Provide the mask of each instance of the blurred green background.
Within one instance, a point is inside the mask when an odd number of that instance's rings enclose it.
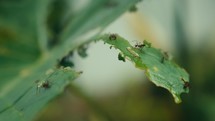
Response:
[[[117,52],[111,50],[102,43],[93,44],[88,51],[89,57],[83,60],[76,56],[75,61],[77,64],[77,68],[82,69],[84,73],[75,84],[81,90],[97,103],[98,107],[94,105],[81,96],[75,90],[73,94],[64,93],[57,101],[55,101],[47,108],[39,119],[45,121],[49,120],[80,121],[103,121],[107,120],[120,121],[215,121],[215,53],[215,13],[215,1],[209,0],[145,0],[137,5],[138,11],[134,13],[126,13],[106,28],[105,32],[118,33],[135,44],[134,41],[146,39],[150,41],[155,46],[171,53],[174,55],[175,60],[190,73],[190,78],[191,82],[190,93],[182,95],[183,102],[179,105],[175,104],[170,94],[165,90],[155,86],[145,78],[144,73],[133,67],[131,63],[124,63],[116,61]]]
[[[104,33],[117,33],[129,40],[132,44],[145,39],[151,42],[153,46],[172,53],[176,61],[189,72],[190,76],[191,85],[189,94],[182,95],[182,104],[175,104],[173,99],[169,92],[164,89],[157,87],[147,80],[143,72],[135,68],[132,63],[128,62],[124,63],[117,60],[117,56],[118,52],[114,50],[110,50],[109,47],[100,42],[90,44],[87,52],[89,57],[82,59],[76,53],[72,59],[75,63],[75,68],[84,72],[82,76],[73,83],[72,93],[66,89],[64,94],[52,101],[49,105],[38,117],[35,121],[124,121],[215,121],[215,40],[215,0],[144,0],[137,4],[138,12],[126,12],[105,29]],[[73,6],[75,11],[79,11],[79,7],[86,5],[88,0],[80,0],[78,6]]]
[[[165,90],[155,86],[145,78],[144,73],[134,68],[130,62],[124,63],[117,61],[117,53],[113,50],[110,51],[108,47],[102,43],[91,44],[88,52],[89,56],[84,60],[75,55],[76,68],[81,69],[85,72],[74,84],[80,88],[73,93],[75,94],[66,93],[50,105],[37,121],[56,121],[60,120],[67,121],[104,121],[108,120],[113,121],[215,121],[215,53],[215,13],[215,1],[208,0],[145,0],[137,5],[138,11],[134,13],[126,13],[110,25],[103,33],[117,33],[130,40],[134,45],[137,40],[147,39],[155,46],[171,53],[174,55],[175,60],[190,73],[190,78],[191,82],[190,93],[182,95],[183,102],[179,105],[175,104],[170,94]],[[84,96],[80,96],[80,90],[86,95],[88,95],[89,100]],[[92,99],[96,104],[92,104]]]

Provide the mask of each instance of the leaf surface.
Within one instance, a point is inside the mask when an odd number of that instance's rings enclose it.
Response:
[[[95,37],[109,24],[123,13],[130,7],[134,5],[138,0],[91,0],[78,10],[75,10],[68,5],[76,6],[78,1],[74,0],[1,0],[0,3],[0,119],[6,121],[6,120],[13,121],[31,121],[39,111],[52,99],[61,93],[64,87],[69,84],[68,82],[73,80],[77,77],[77,73],[74,70],[54,69],[54,73],[58,76],[43,77],[47,71],[56,67],[61,59],[71,51],[77,48],[80,44],[88,41]],[[43,91],[41,96],[35,95],[37,83],[35,85],[36,80],[43,81],[49,79],[53,82],[53,86],[45,91]],[[56,11],[58,11],[57,16],[53,16]],[[68,6],[63,7],[66,3]],[[55,9],[61,9],[59,11]]]
[[[122,57],[134,63],[137,68],[144,70],[147,77],[156,85],[162,87],[166,89],[172,94],[174,98],[176,103],[180,103],[181,101],[180,95],[183,93],[188,93],[189,91],[189,74],[182,68],[169,58],[167,57],[167,53],[163,52],[162,51],[151,46],[150,42],[145,41],[138,45],[137,43],[136,47],[131,46],[129,42],[125,39],[116,34],[107,34],[98,38],[98,40],[101,39],[115,48],[120,50],[120,60],[123,60]]]
[[[33,116],[37,114],[39,110],[41,110],[43,106],[44,106],[52,99],[58,95],[63,92],[65,86],[69,84],[71,81],[78,77],[79,73],[75,72],[75,71],[68,67],[63,69],[48,70],[47,74],[46,74],[42,76],[36,80],[30,85],[25,84],[16,85],[15,90],[17,90],[17,92],[15,92],[7,93],[7,96],[0,95],[3,96],[0,100],[1,107],[0,108],[1,120],[7,121],[18,120],[24,121],[27,120],[32,119]],[[46,87],[41,86],[45,83],[49,85]],[[23,86],[27,87],[27,90],[23,91]],[[16,96],[18,95],[19,97]],[[16,97],[18,98],[13,98]]]

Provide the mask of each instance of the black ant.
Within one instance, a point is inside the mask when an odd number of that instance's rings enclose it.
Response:
[[[118,55],[118,60],[125,62],[126,61],[124,56],[120,53]]]
[[[190,83],[186,81],[182,78],[181,79],[184,83],[183,89],[189,88],[190,87]]]
[[[145,47],[145,44],[135,44],[135,48],[140,48]]]
[[[47,81],[41,81],[37,80],[35,81],[37,84],[37,92],[41,91],[40,90],[40,88],[48,89],[52,87],[51,86],[50,82],[46,80]]]
[[[116,40],[117,39],[117,35],[115,34],[110,34],[109,39],[110,40]]]
[[[51,86],[49,82],[50,81],[46,81],[42,83],[42,88],[47,89],[49,89]]]
[[[145,40],[142,42],[135,42],[137,43],[133,46],[136,48],[150,47],[151,47],[151,44]]]

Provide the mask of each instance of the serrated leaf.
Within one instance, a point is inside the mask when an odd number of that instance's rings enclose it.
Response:
[[[164,88],[168,90],[172,94],[174,98],[176,103],[180,103],[181,101],[180,95],[183,93],[188,93],[189,91],[189,75],[185,70],[180,67],[174,62],[166,57],[166,53],[160,52],[162,51],[153,47],[152,47],[150,43],[146,41],[144,41],[142,45],[138,45],[135,47],[131,46],[129,42],[125,39],[115,34],[107,34],[97,38],[104,40],[104,42],[109,44],[120,50],[124,57],[134,63],[136,67],[146,71],[145,72],[145,73],[150,80],[156,85]],[[116,39],[111,39],[112,37],[113,35]]]

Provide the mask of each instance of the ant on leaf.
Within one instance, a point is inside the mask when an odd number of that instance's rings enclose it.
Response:
[[[181,79],[184,83],[183,89],[186,89],[190,87],[190,83],[186,81],[182,78]]]
[[[37,88],[37,92],[41,92],[40,91],[41,88],[46,89],[52,88],[51,87],[51,85],[49,81],[48,80],[44,81],[42,81],[36,80],[35,83],[37,83],[37,87],[35,88]]]

